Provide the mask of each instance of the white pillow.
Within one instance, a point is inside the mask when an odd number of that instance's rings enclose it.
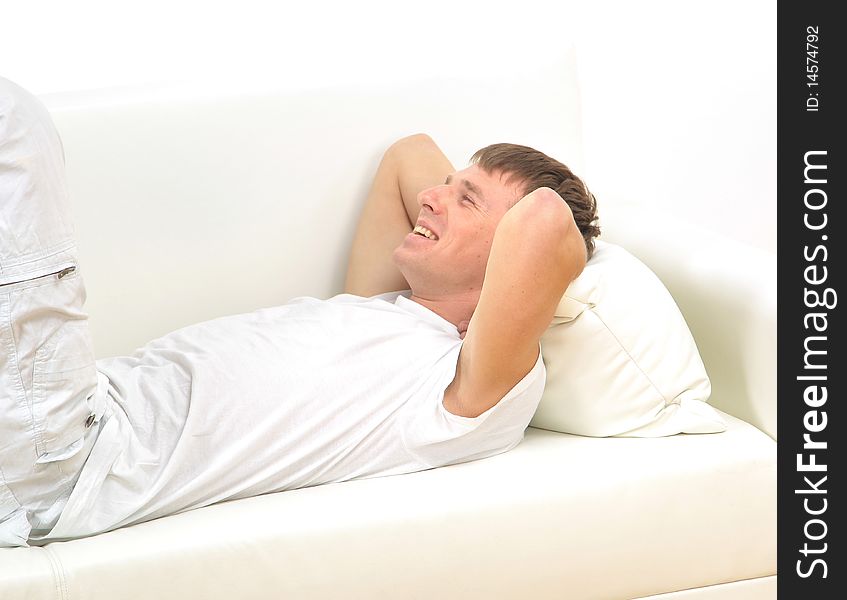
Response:
[[[531,426],[562,432],[590,436],[660,437],[682,433],[713,433],[725,430],[726,426],[719,413],[706,403],[712,389],[695,343],[682,315],[667,289],[649,268],[620,246],[597,240],[595,252],[581,275],[569,286],[556,311],[553,321],[540,341],[547,374],[547,385]]]

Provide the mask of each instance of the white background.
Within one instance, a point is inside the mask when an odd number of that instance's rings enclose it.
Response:
[[[776,252],[776,3],[759,0],[696,2],[555,0],[469,1],[418,0],[414,2],[371,0],[307,2],[151,0],[134,2],[96,0],[3,2],[0,12],[0,74],[37,93],[204,78],[231,82],[232,86],[293,81],[304,84],[401,81],[447,71],[453,74],[519,69],[534,57],[576,47],[582,95],[586,169],[583,175],[598,198],[602,211],[636,199],[769,251]]]

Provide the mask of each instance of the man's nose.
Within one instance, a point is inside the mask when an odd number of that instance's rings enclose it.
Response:
[[[440,185],[424,190],[419,193],[417,200],[422,208],[426,206],[434,213],[440,212],[444,204],[447,185]]]

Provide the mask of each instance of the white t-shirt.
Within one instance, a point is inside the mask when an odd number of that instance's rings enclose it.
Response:
[[[443,392],[454,377],[462,342],[455,326],[427,308],[409,299],[406,291],[365,298],[342,293],[326,301],[302,296],[284,305],[200,323],[173,332],[142,347],[131,356],[98,361],[98,369],[109,378],[108,407],[97,442],[50,539],[86,535],[230,499],[345,480],[398,474],[487,457],[517,446],[541,399],[546,375],[540,354],[534,368],[495,406],[474,419],[453,415],[442,406]]]

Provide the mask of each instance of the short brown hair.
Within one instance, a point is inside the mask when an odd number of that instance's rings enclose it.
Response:
[[[507,181],[517,179],[521,181],[524,195],[540,187],[549,187],[560,195],[570,207],[576,224],[582,234],[586,247],[588,259],[592,256],[594,249],[594,238],[600,234],[600,229],[597,223],[597,214],[596,199],[583,182],[564,164],[530,147],[506,143],[490,145],[475,152],[471,158],[471,164],[477,164],[488,173],[496,171],[509,175]]]

